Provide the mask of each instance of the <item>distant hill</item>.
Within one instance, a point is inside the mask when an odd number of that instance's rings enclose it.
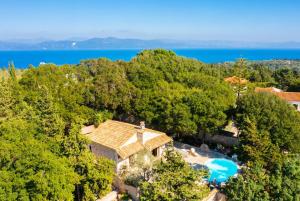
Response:
[[[30,43],[15,41],[17,42],[12,42],[0,41],[0,50],[84,50],[91,49],[89,50],[117,49],[134,49],[157,48],[167,48],[171,49],[180,48],[243,48],[276,49],[300,49],[300,42],[291,42],[273,43],[251,42],[229,41],[187,41],[165,40],[153,40],[131,39],[123,39],[110,37],[108,38],[94,38],[86,40],[70,40],[50,41],[46,41],[35,43]]]

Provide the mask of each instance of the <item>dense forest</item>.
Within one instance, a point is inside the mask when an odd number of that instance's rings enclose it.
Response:
[[[144,50],[129,62],[104,59],[86,60],[77,65],[69,65],[57,66],[53,64],[47,64],[36,67],[31,66],[25,70],[16,70],[13,65],[1,72],[0,89],[0,200],[95,200],[110,191],[114,175],[114,163],[104,158],[95,158],[87,148],[88,140],[79,133],[82,125],[98,124],[109,118],[135,123],[142,120],[150,127],[166,132],[176,140],[201,144],[205,135],[213,135],[220,132],[230,120],[235,119],[240,130],[240,145],[234,149],[240,159],[250,167],[245,173],[236,178],[232,178],[224,191],[230,200],[300,200],[300,161],[299,157],[300,145],[300,114],[286,102],[270,94],[252,92],[255,86],[275,86],[288,91],[300,91],[300,69],[287,67],[273,68],[263,63],[248,62],[242,59],[232,65],[222,64],[206,64],[196,60],[180,57],[170,50]],[[236,96],[236,88],[223,81],[225,77],[236,75],[248,79],[247,89],[240,98]],[[156,200],[150,196],[156,194],[150,183],[142,183],[143,200]],[[184,175],[181,171],[191,172],[179,162],[183,168],[167,167],[178,172],[177,177]],[[170,164],[166,163],[157,168],[156,177],[165,173],[162,168]],[[174,199],[161,198],[161,200],[170,200],[187,199],[182,195]],[[158,181],[152,185],[161,185]]]

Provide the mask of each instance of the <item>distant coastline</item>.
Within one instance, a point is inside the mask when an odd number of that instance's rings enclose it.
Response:
[[[147,40],[143,39],[131,38],[120,38],[109,37],[105,38],[92,38],[84,40],[47,40],[39,42],[29,42],[16,40],[14,41],[0,41],[0,50],[108,50],[141,49],[153,49],[157,48],[172,49],[300,49],[300,42],[295,41],[279,42],[262,42],[238,41],[216,40],[180,40],[158,39]]]

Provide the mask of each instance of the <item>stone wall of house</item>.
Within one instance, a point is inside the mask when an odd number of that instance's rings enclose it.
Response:
[[[91,150],[95,155],[99,157],[99,156],[103,156],[112,160],[116,162],[116,172],[118,172],[124,166],[130,167],[128,166],[130,166],[129,159],[129,158],[124,159],[118,158],[118,155],[115,150],[109,148],[104,146],[97,143],[93,143],[89,145]]]
[[[97,143],[92,143],[91,145],[90,143],[90,148],[93,153],[97,156],[100,157],[98,156],[103,156],[108,158],[114,161],[117,161],[117,154],[114,150],[104,146]]]
[[[158,156],[161,157],[162,156],[164,151],[165,151],[165,145],[164,145],[158,148]]]

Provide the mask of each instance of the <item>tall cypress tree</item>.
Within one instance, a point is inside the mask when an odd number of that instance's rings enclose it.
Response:
[[[17,77],[16,74],[16,70],[13,62],[10,62],[8,66],[8,70],[11,80],[16,81]]]

